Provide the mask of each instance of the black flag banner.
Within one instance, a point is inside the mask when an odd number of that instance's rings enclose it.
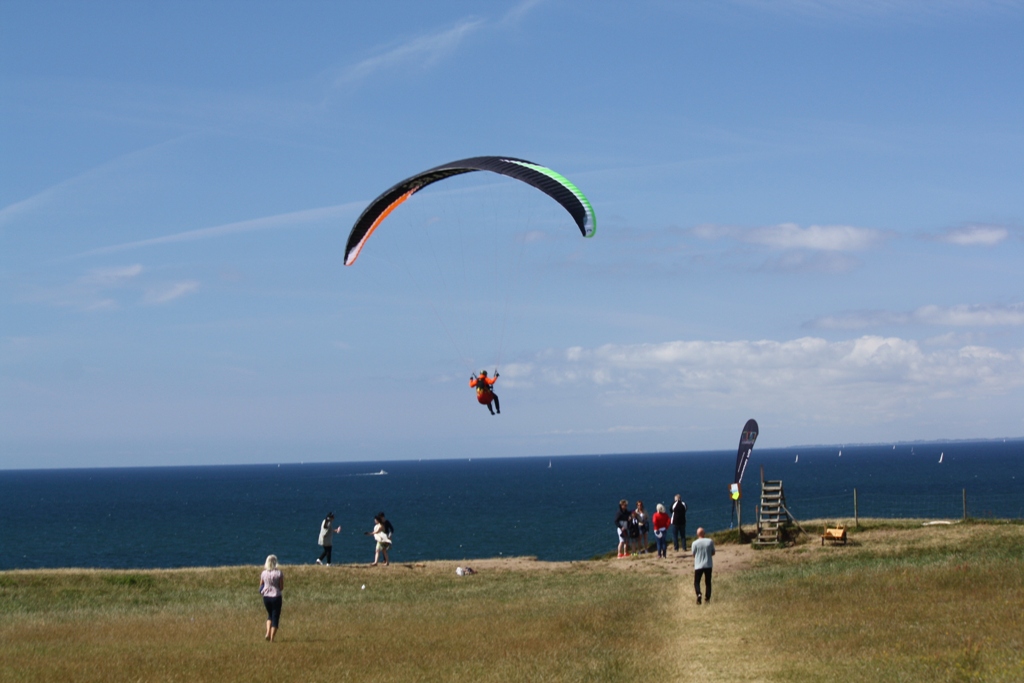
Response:
[[[740,483],[759,432],[758,424],[754,419],[750,419],[745,424],[742,431],[737,454],[734,481],[735,485]]]

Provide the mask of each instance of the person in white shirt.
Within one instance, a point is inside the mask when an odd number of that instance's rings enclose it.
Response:
[[[690,545],[694,560],[694,586],[696,594],[696,601],[699,606],[702,602],[700,583],[703,574],[705,583],[704,600],[710,603],[712,591],[712,577],[713,557],[715,550],[713,539],[705,538],[705,530],[701,527],[696,530],[697,539]]]

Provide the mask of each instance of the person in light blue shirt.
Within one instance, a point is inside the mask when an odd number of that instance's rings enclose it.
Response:
[[[702,602],[702,597],[700,583],[703,574],[705,583],[704,600],[710,603],[712,591],[712,577],[713,557],[715,550],[713,539],[705,538],[705,530],[701,527],[696,530],[697,539],[690,545],[694,560],[694,586],[696,594],[696,601],[699,606]]]

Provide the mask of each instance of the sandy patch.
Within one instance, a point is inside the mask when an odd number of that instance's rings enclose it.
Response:
[[[405,563],[393,563],[389,568],[429,572],[454,573],[457,567],[469,567],[480,573],[502,571],[511,572],[534,571],[553,571],[574,568],[580,569],[613,567],[625,571],[648,571],[693,575],[693,558],[689,552],[675,552],[670,549],[667,558],[661,559],[652,553],[619,559],[555,562],[541,561],[533,557],[488,558],[456,561],[446,560]],[[716,576],[746,569],[753,565],[755,551],[748,545],[736,545],[730,544],[717,546],[714,558],[714,568]],[[388,568],[365,565],[352,565],[366,567],[371,570],[380,570]]]

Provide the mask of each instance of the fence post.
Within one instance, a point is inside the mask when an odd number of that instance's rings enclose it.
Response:
[[[855,488],[853,489],[854,505],[855,528],[859,528],[858,500],[857,495],[857,489]]]
[[[967,521],[967,507],[966,490],[965,487],[962,491],[963,507],[963,521]]]

